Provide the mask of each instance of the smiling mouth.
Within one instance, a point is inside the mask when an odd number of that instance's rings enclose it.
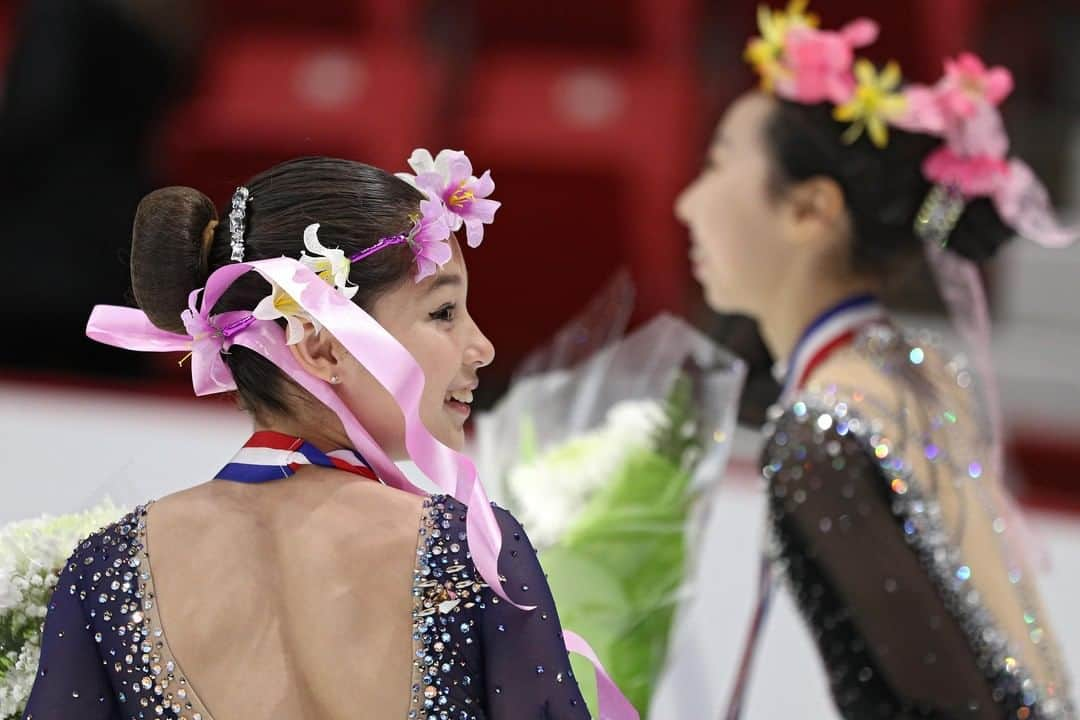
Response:
[[[448,409],[464,418],[468,418],[471,413],[471,404],[474,398],[472,387],[453,391],[448,394],[444,402]]]

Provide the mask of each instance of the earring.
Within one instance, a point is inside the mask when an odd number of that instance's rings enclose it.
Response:
[[[340,384],[341,380],[340,379],[337,375],[332,375],[329,380],[330,383],[336,385],[336,384]]]

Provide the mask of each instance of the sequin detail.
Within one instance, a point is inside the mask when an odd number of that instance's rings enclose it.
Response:
[[[436,496],[425,501],[421,522],[414,579],[413,639],[415,655],[413,665],[412,695],[407,720],[476,720],[480,718],[469,687],[479,678],[472,678],[471,664],[466,658],[467,648],[478,641],[474,608],[484,609],[485,603],[482,591],[486,586],[480,579],[467,552],[462,551],[463,537],[454,537],[453,527],[463,527],[465,515],[463,506],[444,496]]]
[[[149,504],[137,508],[118,522],[83,541],[67,568],[75,581],[65,591],[79,597],[90,619],[87,629],[94,629],[94,641],[99,645],[104,663],[111,671],[117,700],[126,719],[167,718],[171,720],[209,720],[210,715],[185,677],[168,646],[158,612],[146,538],[146,516]],[[90,574],[90,568],[96,566],[99,570]]]
[[[842,711],[862,703],[865,712],[869,707],[863,684],[876,682],[872,656],[859,636],[842,648],[833,630],[851,619],[846,607],[826,604],[827,582],[814,568],[814,560],[800,548],[791,548],[781,536],[779,514],[784,506],[795,508],[803,502],[788,486],[789,481],[812,477],[816,463],[853,472],[877,471],[887,489],[890,511],[970,645],[974,663],[985,672],[993,699],[1010,717],[1055,720],[1074,717],[1074,710],[1068,698],[1063,660],[1037,623],[1025,577],[1010,577],[1025,615],[1033,643],[1054,675],[1041,687],[1024,666],[1016,649],[971,584],[973,571],[950,536],[941,507],[905,459],[902,449],[883,434],[887,424],[875,419],[885,410],[856,392],[845,398],[834,387],[802,394],[788,409],[774,407],[770,412],[763,472],[773,493],[768,553],[798,600],[801,609],[819,639],[835,697]],[[930,356],[925,350],[939,343],[926,333],[909,337],[879,325],[863,334],[857,344],[860,353],[893,376],[916,382]],[[979,461],[948,457],[943,446],[925,442],[918,446],[932,464],[955,465],[955,474],[977,479],[982,472]],[[973,381],[962,360],[953,360],[946,367],[957,387],[967,390]],[[957,414],[945,410],[931,422],[935,430],[957,424]],[[885,716],[919,711],[915,708],[897,708],[884,699],[875,710]],[[888,594],[898,590],[897,580],[888,577],[883,588]],[[1002,519],[996,517],[991,525],[997,534],[1004,531]],[[836,459],[847,457],[845,467],[836,467]],[[923,661],[933,666],[937,658],[930,654]],[[840,488],[844,499],[856,497]],[[902,417],[889,426],[903,427]],[[853,511],[859,514],[863,508],[853,502]]]

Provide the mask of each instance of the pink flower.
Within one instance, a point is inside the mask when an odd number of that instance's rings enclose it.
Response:
[[[474,176],[471,162],[464,152],[444,149],[435,157],[426,149],[415,149],[408,162],[416,176],[399,172],[398,177],[413,185],[433,198],[438,198],[444,205],[449,214],[448,220],[450,231],[459,231],[464,224],[466,230],[467,242],[470,247],[479,247],[483,238],[483,225],[492,223],[500,203],[486,198],[494,191],[494,183],[488,170],[478,178]]]
[[[940,136],[945,133],[948,122],[937,87],[913,84],[906,87],[903,93],[907,101],[905,113],[893,121],[893,125],[910,132]]]
[[[993,195],[1009,173],[1009,163],[1004,159],[987,155],[967,156],[959,154],[946,145],[933,152],[924,160],[923,167],[924,176],[934,183],[955,188],[968,198]]]
[[[997,107],[1013,90],[1013,79],[1010,71],[1003,67],[987,68],[979,57],[971,53],[963,53],[955,59],[945,61],[945,75],[939,83],[939,90],[942,102],[947,112],[956,117],[966,118],[973,114],[983,101]]]
[[[408,234],[408,242],[414,253],[418,269],[415,279],[417,283],[433,274],[452,259],[452,249],[448,241],[451,232],[448,220],[448,213],[441,200],[421,200],[420,207],[421,214]]]
[[[1009,139],[1005,129],[1003,120],[998,109],[989,103],[982,102],[975,105],[969,115],[963,118],[953,118],[946,126],[944,134],[946,145],[956,153],[965,157],[985,156],[1001,159],[1007,155],[1009,148]]]
[[[873,43],[878,33],[878,25],[871,20],[861,19],[850,23],[839,31],[823,31],[808,27],[794,27],[788,33],[784,50],[783,67],[776,81],[776,93],[782,97],[796,102],[810,104],[825,102],[840,104],[850,99],[856,84],[852,74],[854,49]]]

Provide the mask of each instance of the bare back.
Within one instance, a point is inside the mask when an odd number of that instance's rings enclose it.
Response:
[[[152,504],[147,515],[147,547],[160,622],[176,662],[214,720],[287,717],[354,718],[403,718],[407,714],[413,664],[412,593],[423,498],[321,468],[305,468],[289,479],[257,486],[215,480]]]

